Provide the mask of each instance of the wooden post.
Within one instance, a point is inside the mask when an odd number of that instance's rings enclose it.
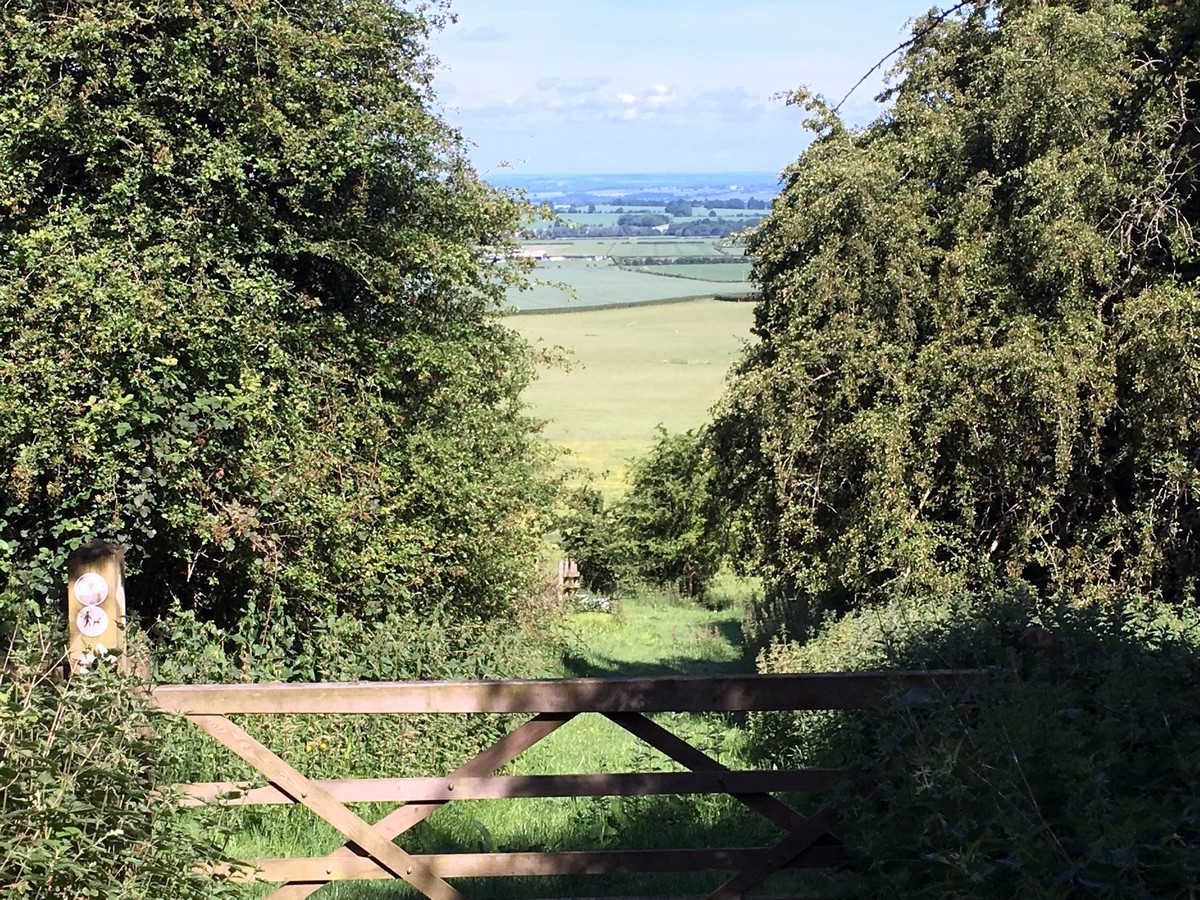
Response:
[[[124,549],[100,539],[92,539],[79,547],[68,556],[67,612],[70,636],[68,654],[73,672],[78,669],[85,654],[98,654],[102,652],[119,652],[121,670],[127,669],[124,658],[126,605],[124,579]]]
[[[580,584],[580,576],[576,562],[568,558],[559,561],[558,568],[558,591],[560,604],[565,604],[574,601],[578,595]]]

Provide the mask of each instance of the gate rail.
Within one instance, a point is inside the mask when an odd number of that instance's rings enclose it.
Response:
[[[935,671],[736,676],[383,683],[176,685],[154,687],[152,694],[161,709],[184,716],[263,775],[270,786],[241,792],[234,805],[301,803],[340,832],[348,842],[326,857],[255,859],[252,880],[284,883],[268,896],[277,900],[300,900],[333,881],[401,878],[432,900],[460,900],[464,897],[445,878],[731,870],[734,874],[709,896],[714,900],[739,899],[782,868],[833,866],[841,857],[840,841],[830,832],[838,817],[829,805],[806,817],[771,794],[827,790],[849,776],[830,769],[733,771],[647,717],[648,713],[864,709],[883,710],[897,703],[926,703],[945,691],[966,689],[981,673],[977,670]],[[448,802],[465,799],[574,796],[625,796],[726,793],[781,828],[785,834],[775,845],[745,848],[414,855],[393,841]],[[531,713],[536,715],[442,778],[310,779],[226,717],[232,714],[346,714]],[[509,776],[491,775],[582,712],[601,714],[691,771],[682,772]],[[182,785],[189,805],[218,801],[240,789],[232,782]],[[345,806],[347,802],[394,801],[404,803],[372,825]]]

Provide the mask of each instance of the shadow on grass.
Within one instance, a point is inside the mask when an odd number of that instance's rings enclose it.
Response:
[[[643,677],[690,675],[696,676],[750,674],[754,673],[754,662],[746,650],[740,620],[725,618],[690,626],[690,640],[684,637],[682,651],[652,659],[621,659],[592,647],[581,647],[564,653],[562,659],[563,674],[567,677]]]

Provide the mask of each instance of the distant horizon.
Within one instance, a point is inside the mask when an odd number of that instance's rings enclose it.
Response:
[[[626,171],[609,171],[605,170],[572,172],[568,171],[539,171],[519,172],[506,168],[497,170],[497,173],[506,173],[508,177],[549,178],[629,178],[637,176],[656,176],[677,175],[695,178],[721,176],[746,175],[777,178],[781,174],[772,170],[742,169],[720,169],[704,170],[670,169],[657,170],[653,169],[633,169]]]
[[[747,171],[735,170],[704,172],[666,171],[659,172],[647,171],[580,173],[546,173],[524,172],[505,169],[489,173],[479,173],[482,179],[495,187],[523,190],[531,196],[552,199],[564,195],[568,197],[593,198],[598,201],[631,195],[655,196],[666,199],[707,196],[712,198],[760,194],[774,196],[782,189],[778,174],[768,171]]]

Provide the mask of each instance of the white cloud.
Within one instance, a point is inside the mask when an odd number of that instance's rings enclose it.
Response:
[[[458,95],[457,123],[469,136],[476,129],[484,127],[519,131],[535,125],[542,128],[570,127],[605,121],[655,121],[666,127],[681,129],[709,129],[714,135],[725,130],[747,135],[767,122],[798,122],[801,118],[797,112],[766,98],[757,98],[743,88],[724,87],[713,90],[676,90],[660,85],[613,87],[605,76],[565,80],[543,79],[536,94],[519,94],[509,97],[469,97]]]
[[[804,84],[836,101],[875,62],[905,38],[904,19],[926,10],[929,0],[757,0],[735,5],[723,0],[609,0],[603,14],[581,19],[582,0],[453,0],[459,21],[432,40],[432,51],[443,60],[455,84],[440,74],[434,88],[448,106],[447,118],[480,146],[479,160],[486,166],[498,159],[527,159],[532,171],[637,170],[645,165],[661,171],[675,164],[697,171],[719,159],[731,168],[781,168],[793,159],[806,142],[802,112],[769,98]],[[871,98],[879,89],[875,77],[853,95],[844,110],[850,122],[863,123],[877,114]]]
[[[648,107],[655,108],[661,107],[670,103],[675,99],[673,95],[665,90],[661,91],[657,89],[661,86],[656,86],[655,93],[651,94],[645,98],[645,103]]]

